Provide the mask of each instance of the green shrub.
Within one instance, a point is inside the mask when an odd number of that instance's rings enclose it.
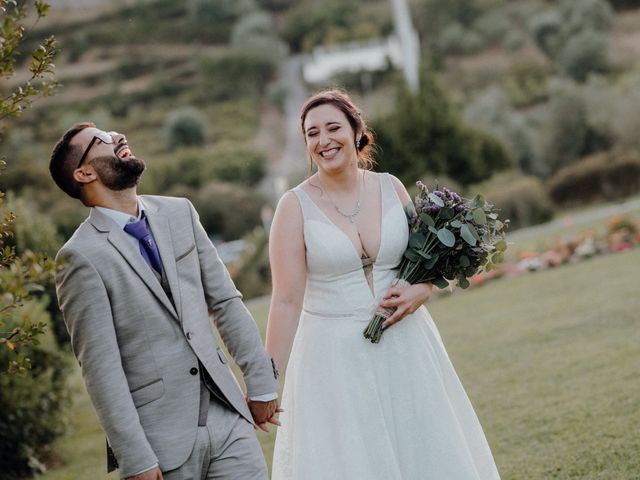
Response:
[[[254,12],[243,16],[238,21],[233,28],[231,36],[231,46],[239,51],[250,52],[263,58],[269,60],[274,64],[280,62],[286,55],[286,46],[276,35],[271,17],[267,13],[261,12]]]
[[[546,67],[538,63],[532,62],[518,62],[511,66],[505,84],[505,89],[509,96],[512,104],[516,107],[526,107],[544,101],[548,98],[548,83],[549,73]]]
[[[150,174],[152,178],[151,187],[157,193],[163,193],[175,185],[184,185],[196,189],[201,187],[212,180],[234,183],[244,186],[252,186],[258,183],[264,176],[266,172],[266,160],[263,153],[246,145],[230,142],[221,142],[205,150],[201,149],[187,149],[176,153],[175,157],[154,166]]]
[[[617,140],[623,148],[630,149],[640,150],[640,91],[637,89],[639,85],[635,85],[636,90],[625,92],[621,95],[614,115],[611,119],[613,132]]]
[[[157,68],[159,64],[158,60],[148,55],[133,55],[126,56],[119,60],[116,69],[116,73],[119,79],[130,79],[144,74],[148,74],[152,72]]]
[[[638,7],[638,0],[609,0],[614,9],[618,10],[635,9]]]
[[[266,172],[266,159],[263,153],[253,148],[229,142],[223,142],[208,151],[205,160],[205,165],[203,171],[210,172],[209,177],[215,179],[226,182],[236,183],[246,186],[254,186],[263,178]]]
[[[198,68],[199,74],[199,100],[209,103],[226,100],[244,98],[255,99],[261,97],[267,85],[272,79],[276,70],[276,65],[272,58],[266,58],[255,53],[236,51],[228,51],[217,56],[208,58],[201,58]]]
[[[268,10],[279,11],[286,10],[298,3],[298,0],[257,0],[260,6]]]
[[[500,185],[495,184],[485,190],[480,190],[490,202],[500,209],[500,216],[510,220],[510,230],[516,229],[545,222],[551,219],[553,215],[552,205],[541,181],[535,177],[521,176],[511,178],[506,182]],[[476,192],[469,189],[472,194]]]
[[[205,144],[206,138],[207,123],[205,118],[197,109],[190,107],[183,107],[170,113],[167,117],[164,128],[165,136],[168,148],[172,149],[185,146],[201,146]]]
[[[577,90],[569,86],[554,90],[549,105],[548,122],[546,123],[547,133],[543,156],[550,172],[554,172],[560,168],[572,163],[584,154],[589,129],[587,119],[587,114],[585,102]]]
[[[608,47],[608,36],[602,33],[590,30],[584,30],[570,38],[558,54],[558,62],[565,73],[576,81],[585,81],[587,77],[590,73],[597,72],[601,73],[608,71],[608,61],[607,57]]]
[[[233,184],[211,181],[199,190],[193,200],[196,208],[200,215],[200,219],[207,232],[212,236],[227,240],[239,239],[261,223],[260,212],[262,207],[266,202],[265,198],[254,190]]]
[[[473,22],[473,29],[480,34],[486,43],[495,45],[502,41],[506,34],[511,30],[512,26],[511,21],[503,9],[493,9],[485,13]]]
[[[515,52],[523,48],[527,44],[527,40],[524,34],[520,30],[510,29],[506,34],[503,39],[502,45],[507,51],[511,52]]]
[[[230,272],[236,286],[246,299],[262,296],[271,293],[271,276],[268,252],[268,240],[266,232],[260,225],[243,238],[249,247],[242,255],[236,265],[230,268]]]
[[[30,359],[32,367],[26,376],[9,375],[5,374],[0,375],[0,452],[0,479],[5,480],[28,477],[43,471],[43,464],[48,458],[51,442],[65,431],[66,419],[64,412],[69,404],[68,390],[65,385],[69,366],[68,357],[59,351],[51,333],[39,335],[40,344],[21,348],[19,352]],[[15,317],[7,322],[8,329],[29,322],[47,321],[47,315],[39,301],[29,301],[21,308],[15,311]],[[0,363],[4,367],[16,354],[7,348],[0,348]]]
[[[607,37],[613,21],[613,11],[607,0],[562,0],[556,4],[555,8],[535,15],[529,24],[536,44],[547,56],[558,63],[562,71],[577,80],[583,81],[591,71],[605,71],[607,67]]]
[[[11,164],[9,169],[4,172],[0,178],[0,190],[5,191],[12,191],[16,193],[20,193],[27,188],[46,189],[51,188],[51,180],[46,166],[31,160],[27,161],[21,161]]]
[[[557,11],[553,10],[538,14],[531,19],[529,27],[535,42],[539,49],[551,58],[554,58],[561,47],[563,42],[562,23],[562,15]]]
[[[540,175],[545,171],[540,162],[540,154],[537,144],[536,132],[524,114],[514,110],[511,106],[507,95],[501,90],[497,88],[491,88],[479,96],[466,107],[464,114],[467,121],[474,127],[489,132],[502,141],[514,162],[524,173]]]
[[[438,45],[440,50],[447,54],[467,55],[479,52],[486,46],[485,42],[481,36],[475,31],[470,29],[466,29],[458,23],[453,23],[446,28],[438,38]]]
[[[71,63],[77,62],[84,53],[90,48],[90,44],[88,42],[87,34],[81,31],[73,33],[66,41],[64,50],[67,57],[67,61]]]
[[[15,214],[17,218],[13,227],[13,234],[12,243],[15,247],[18,254],[22,254],[28,250],[41,252],[48,254],[52,259],[58,250],[62,245],[62,240],[59,236],[55,225],[49,216],[39,212],[37,208],[24,197],[17,197],[10,192],[7,196],[6,208]]]
[[[188,0],[186,3],[188,15],[189,28],[192,33],[192,37],[202,41],[227,42],[233,23],[237,17],[236,0]]]
[[[640,191],[640,158],[639,154],[606,152],[586,158],[559,171],[547,181],[547,188],[552,199],[560,205],[578,205],[595,201],[610,200],[615,200],[636,194]]]

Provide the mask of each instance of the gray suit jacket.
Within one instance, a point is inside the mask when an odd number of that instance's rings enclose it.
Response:
[[[192,205],[185,199],[142,195],[149,224],[157,244],[172,296],[172,302],[141,255],[133,249],[126,233],[104,214],[95,208],[57,255],[66,263],[57,278],[57,295],[88,392],[119,464],[122,478],[134,474],[158,462],[162,470],[176,469],[186,461],[194,446],[198,422],[200,385],[199,364],[203,366],[231,405],[248,421],[252,421],[244,396],[230,371],[224,354],[217,344],[209,317],[211,313],[223,341],[243,373],[248,396],[256,396],[279,391],[270,361],[265,352],[255,324],[202,226]]]

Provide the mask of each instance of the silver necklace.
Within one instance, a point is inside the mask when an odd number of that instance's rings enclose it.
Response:
[[[361,208],[361,190],[359,182],[358,184],[358,196],[355,208],[352,213],[348,213],[341,210],[335,203],[330,196],[328,190],[324,186],[322,182],[319,173],[318,175],[318,180],[323,192],[326,193],[328,199],[335,209],[337,213],[344,217],[348,218],[352,224],[355,223],[355,219],[360,212]],[[364,180],[364,171],[363,173],[363,182]]]

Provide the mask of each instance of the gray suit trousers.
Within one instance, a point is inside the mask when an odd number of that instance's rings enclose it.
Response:
[[[176,469],[162,473],[165,480],[268,480],[267,467],[258,441],[255,434],[253,426],[236,411],[230,409],[215,398],[211,398],[206,426],[199,426],[193,451],[185,463]]]

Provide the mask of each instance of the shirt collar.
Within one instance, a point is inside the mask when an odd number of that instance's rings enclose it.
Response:
[[[144,203],[140,197],[137,197],[138,203],[138,214],[137,218],[128,214],[124,212],[104,207],[97,206],[93,208],[95,208],[106,215],[110,218],[122,229],[129,223],[140,220],[142,213],[145,209]]]

